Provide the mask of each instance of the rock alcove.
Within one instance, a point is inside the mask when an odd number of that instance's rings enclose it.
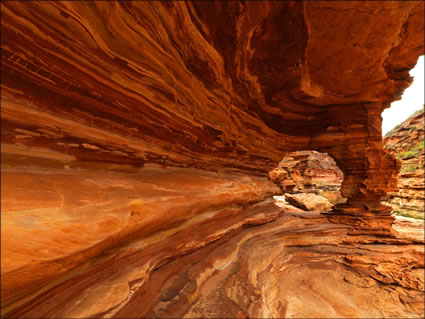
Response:
[[[409,233],[399,237],[391,227],[390,209],[379,200],[395,187],[398,162],[382,148],[381,114],[411,83],[409,72],[424,51],[424,3],[407,1],[375,2],[332,1],[230,2],[136,1],[132,2],[80,1],[35,2],[9,1],[1,3],[1,91],[1,182],[2,229],[1,288],[2,316],[18,318],[161,317],[326,317],[421,316],[423,312],[423,240]],[[312,149],[332,156],[346,176],[340,190],[347,201],[331,213],[285,213],[273,204],[272,197],[282,191],[266,177],[287,152]],[[329,297],[331,287],[351,302],[341,303]]]

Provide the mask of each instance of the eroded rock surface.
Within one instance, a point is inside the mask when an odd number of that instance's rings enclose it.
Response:
[[[129,245],[97,259],[90,271],[76,273],[73,280],[60,284],[20,310],[12,313],[13,317],[37,318],[60,317],[93,317],[136,318],[147,317],[180,318],[184,317],[257,318],[342,318],[420,317],[423,313],[424,265],[423,224],[421,233],[411,233],[400,238],[356,235],[354,227],[330,223],[325,216],[318,213],[285,213],[268,201],[249,206],[243,211],[236,209],[224,209],[200,215],[197,223],[184,224],[147,240],[136,240]]]
[[[392,206],[395,213],[407,216],[424,219],[425,203],[425,182],[424,178],[425,174],[424,167],[425,163],[424,142],[424,111],[422,110],[409,118],[386,135],[384,140],[385,146],[401,163],[401,169],[398,178],[398,191],[388,193],[386,202]]]
[[[342,192],[352,206],[383,214],[388,213],[378,200],[395,186],[396,162],[382,150],[380,113],[411,83],[409,71],[423,52],[423,2],[264,2],[260,3],[218,2],[115,2],[111,3],[57,2],[8,2],[2,5],[2,150],[5,160],[26,165],[48,158],[76,168],[86,162],[126,164],[139,167],[151,163],[165,166],[196,167],[211,170],[229,169],[263,175],[271,170],[288,151],[315,150],[331,154],[345,175]]]
[[[398,162],[383,150],[380,113],[412,82],[408,73],[424,50],[424,2],[313,2],[203,2],[163,1],[105,2],[63,1],[47,2],[9,1],[1,3],[1,52],[2,56],[1,101],[2,314],[7,317],[130,317],[171,315],[206,316],[214,309],[242,316],[285,314],[289,316],[307,316],[309,309],[348,317],[369,315],[422,316],[420,300],[422,247],[412,238],[397,238],[388,208],[380,203],[381,197],[394,188]],[[279,219],[280,209],[265,200],[281,192],[266,176],[287,153],[299,150],[315,150],[332,155],[345,176],[341,191],[348,203],[338,206],[338,213],[308,218],[291,215]],[[314,286],[328,286],[327,277],[341,283],[341,296],[350,288],[338,280],[347,274],[348,282],[372,283],[369,299],[357,300],[352,294],[343,306],[329,299],[330,290],[309,297],[312,306],[303,310],[298,299],[290,299],[283,287],[302,287],[303,280]],[[318,276],[302,277],[310,264],[317,265]],[[273,255],[279,268],[270,272]],[[213,290],[223,282],[230,288]],[[331,276],[324,269],[336,269]],[[306,294],[300,289],[294,297]],[[295,266],[286,268],[291,259]]]

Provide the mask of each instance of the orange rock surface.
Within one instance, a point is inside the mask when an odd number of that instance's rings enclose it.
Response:
[[[264,202],[243,209],[243,218],[240,210],[226,209],[200,215],[197,224],[186,224],[109,252],[76,271],[72,279],[57,285],[18,310],[10,313],[12,318],[48,318],[52,317],[71,318],[171,318],[197,318],[201,317],[234,318],[345,318],[419,317],[424,311],[423,297],[424,275],[423,223],[419,229],[414,225],[403,225],[402,229],[411,228],[412,232],[405,232],[399,238],[356,235],[354,227],[329,223],[326,217],[318,213],[283,213],[271,202]]]
[[[332,210],[333,207],[331,203],[324,197],[309,193],[301,193],[297,194],[285,194],[285,198],[288,203],[307,211],[311,211],[326,212]]]
[[[233,316],[393,316],[423,316],[420,298],[423,294],[423,243],[409,232],[400,237],[391,227],[393,217],[379,199],[394,188],[399,164],[383,150],[380,115],[412,82],[408,73],[424,50],[424,2],[362,2],[344,1],[268,2],[68,1],[43,2],[9,1],[1,3],[1,184],[1,287],[2,315],[6,317],[80,317],[207,316],[228,309]],[[266,176],[289,151],[313,150],[331,154],[345,175],[341,193],[348,202],[329,215],[284,215],[269,199],[281,191]],[[364,297],[349,296],[345,306],[329,297],[335,290],[342,296],[352,289]],[[309,290],[309,306],[303,309],[300,299]],[[313,270],[318,276],[303,277]],[[331,277],[338,285],[330,285]]]

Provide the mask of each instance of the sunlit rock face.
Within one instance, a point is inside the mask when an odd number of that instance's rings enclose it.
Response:
[[[158,271],[171,261],[187,266],[192,265],[179,257],[206,247],[231,233],[241,232],[233,247],[260,224],[273,228],[281,211],[266,200],[281,190],[267,179],[267,174],[289,151],[314,150],[331,154],[344,174],[342,194],[348,201],[336,214],[314,219],[319,225],[315,237],[328,228],[346,227],[358,235],[365,227],[382,230],[389,239],[393,234],[389,229],[392,219],[379,199],[395,186],[397,162],[383,151],[380,114],[412,82],[408,73],[424,50],[424,4],[420,2],[187,2],[82,2],[13,2],[1,3],[2,61],[1,84],[2,226],[2,313],[14,317],[100,317],[141,315],[142,308],[156,316],[165,305],[151,296]],[[193,304],[200,295],[183,293],[195,287],[192,280],[188,287],[178,274],[167,295],[175,291]],[[239,316],[265,316],[289,309],[281,301],[282,306],[270,305],[269,310],[239,308]],[[412,239],[404,239],[403,244],[414,246],[406,255],[409,262],[424,256]],[[201,267],[191,272],[196,283],[209,276]],[[236,289],[231,298],[246,306],[243,290]],[[398,310],[392,314],[409,316],[409,312],[421,313],[420,305],[408,310]],[[421,292],[421,279],[415,275],[408,285]],[[148,307],[139,304],[137,298],[159,303]],[[251,281],[260,273],[254,264]],[[216,254],[224,256],[230,251],[219,249]],[[350,225],[329,224],[328,219]],[[417,301],[416,291],[409,296]],[[284,268],[286,257],[279,261]],[[390,283],[402,287],[395,279]]]
[[[138,240],[113,252],[112,256],[101,256],[93,260],[90,270],[74,272],[73,278],[48,290],[29,303],[10,313],[10,317],[20,318],[216,318],[419,318],[424,314],[424,282],[423,225],[403,225],[404,235],[397,238],[359,235],[352,226],[329,223],[324,215],[311,212],[279,213],[280,209],[270,202],[263,202],[240,211],[228,209],[199,215],[198,221],[146,239]],[[168,240],[161,240],[160,236],[169,236]]]
[[[425,193],[424,168],[425,163],[424,144],[424,111],[422,110],[412,116],[386,135],[384,140],[385,148],[395,156],[401,163],[401,169],[398,178],[398,191],[389,193],[385,201],[392,206],[395,213],[407,216],[424,219]]]

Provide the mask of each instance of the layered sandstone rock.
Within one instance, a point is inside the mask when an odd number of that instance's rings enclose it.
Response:
[[[59,317],[64,318],[144,318],[197,318],[201,317],[232,318],[366,318],[398,317],[415,318],[424,313],[423,295],[424,283],[424,253],[423,228],[410,227],[413,231],[398,238],[356,235],[354,227],[329,223],[326,217],[317,213],[279,213],[280,209],[268,201],[245,208],[242,220],[237,209],[225,209],[200,215],[197,223],[185,224],[144,240],[136,240],[127,246],[95,259],[89,271],[78,271],[71,281],[60,283],[19,310],[10,313],[10,317],[39,318]],[[403,225],[404,230],[410,226]]]
[[[411,82],[409,71],[423,52],[423,4],[419,2],[261,2],[260,3],[216,2],[141,2],[109,3],[60,2],[56,3],[12,2],[2,5],[2,132],[3,154],[9,161],[26,165],[49,158],[76,168],[87,162],[110,163],[140,167],[152,163],[164,166],[195,167],[212,170],[228,169],[261,175],[271,170],[286,152],[304,149],[330,153],[346,176],[341,190],[352,206],[376,212],[384,212],[379,200],[393,185],[397,163],[383,152],[381,140],[381,113]]]
[[[383,304],[396,304],[380,314],[400,316],[421,315],[422,307],[417,304],[423,279],[418,275],[424,250],[410,236],[399,240],[390,228],[393,219],[379,199],[394,188],[397,163],[382,147],[380,114],[412,82],[408,73],[424,50],[424,8],[422,2],[143,2],[88,2],[78,1],[34,2],[12,1],[1,3],[2,63],[1,81],[2,247],[2,314],[13,317],[95,317],[161,315],[207,316],[209,309],[225,309],[209,287],[219,286],[223,277],[214,277],[234,256],[237,270],[219,272],[222,276],[235,275],[226,302],[237,304],[234,314],[248,316],[286,313],[292,316],[305,316],[296,298],[289,302],[284,290],[249,291],[279,282],[290,287],[299,287],[305,278],[288,275],[287,260],[293,256],[294,265],[318,265],[320,278],[326,277],[322,271],[340,263],[333,276],[355,263],[355,273],[381,283],[364,296],[382,295]],[[345,175],[341,190],[348,203],[338,207],[339,213],[313,219],[311,236],[304,237],[311,222],[303,217],[277,218],[281,211],[266,200],[280,191],[266,176],[287,153],[299,150],[314,150],[331,154]],[[342,316],[377,314],[372,302],[357,301],[350,309],[332,312]],[[283,277],[266,277],[275,253]],[[329,242],[344,238],[344,248],[339,241],[325,252]],[[404,259],[399,262],[393,253],[399,249]],[[301,248],[293,252],[285,250],[293,245]],[[354,256],[341,261],[336,256],[349,256]],[[324,303],[319,313],[327,313]],[[354,249],[356,243],[368,245]],[[285,283],[285,278],[299,278]],[[292,239],[281,243],[284,236]]]
[[[398,178],[398,191],[389,193],[385,201],[392,206],[394,212],[398,214],[424,219],[425,203],[425,183],[424,178],[425,174],[424,167],[425,162],[424,143],[424,111],[422,110],[413,115],[386,135],[384,140],[385,148],[391,152],[401,163],[401,169]]]

